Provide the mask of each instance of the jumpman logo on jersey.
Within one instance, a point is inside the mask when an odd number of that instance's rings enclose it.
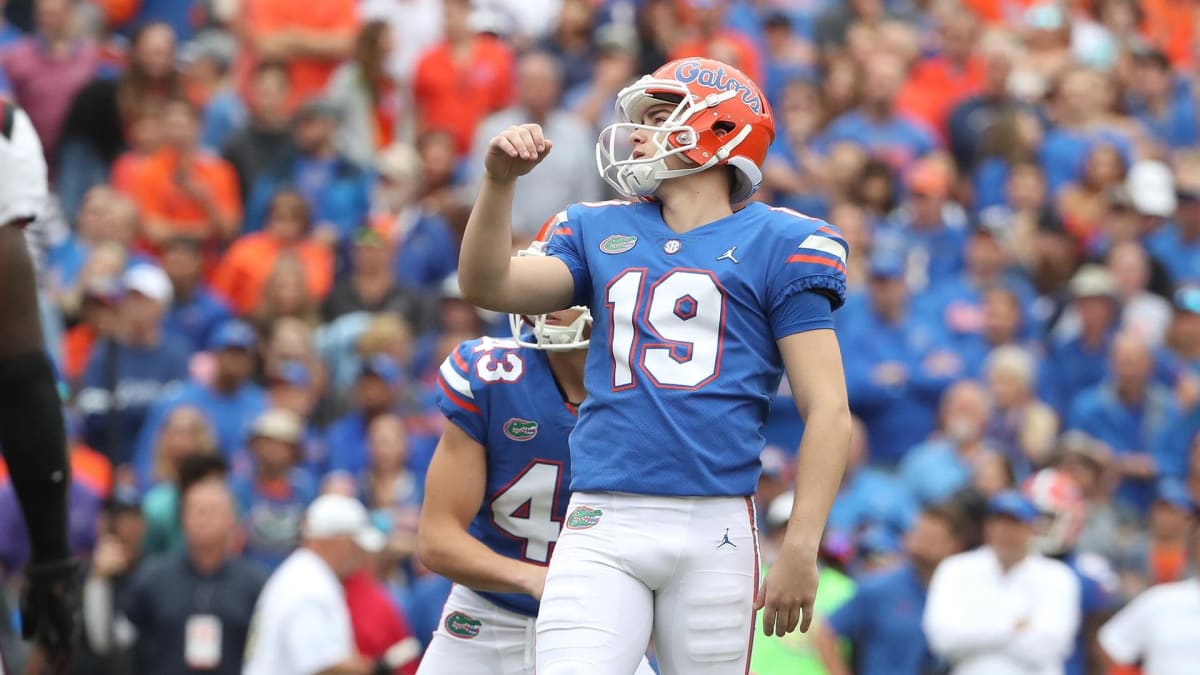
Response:
[[[727,545],[732,547],[736,549],[737,547],[729,538],[729,530],[727,527],[723,536],[722,541],[718,544],[717,549],[719,549]]]
[[[736,250],[737,246],[733,246],[716,258],[717,261],[726,260],[730,260],[736,264],[740,262],[733,255]]]

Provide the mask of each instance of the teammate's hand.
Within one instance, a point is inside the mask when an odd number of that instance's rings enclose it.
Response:
[[[548,155],[552,148],[552,142],[544,136],[540,125],[531,123],[509,127],[493,138],[489,143],[485,159],[485,169],[488,176],[496,180],[511,181],[528,173]]]
[[[528,564],[529,575],[522,583],[527,594],[540,601],[544,590],[548,571],[548,567],[538,565]]]
[[[21,600],[23,638],[35,641],[44,654],[46,672],[65,674],[69,668],[78,636],[78,625],[76,615],[79,601],[78,590],[78,562],[72,558],[29,565],[26,571],[26,585]]]
[[[789,550],[786,544],[776,561],[771,567],[760,589],[755,609],[763,609],[762,619],[764,636],[775,635],[779,637],[792,632],[799,626],[801,633],[808,632],[813,616],[813,607],[818,585],[818,567],[815,553],[807,554],[793,549]]]

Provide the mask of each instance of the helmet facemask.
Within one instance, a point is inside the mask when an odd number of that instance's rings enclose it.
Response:
[[[743,128],[702,164],[693,161],[684,154],[697,150],[701,132],[690,123],[702,112],[739,95],[736,90],[710,95],[702,99],[691,93],[685,84],[673,80],[652,78],[648,76],[619,92],[615,106],[618,120],[601,131],[596,147],[597,168],[602,177],[616,190],[630,198],[644,198],[653,195],[664,180],[698,173],[729,159],[729,153],[750,133],[749,125]],[[644,157],[618,159],[618,146],[637,130],[647,133],[654,152]],[[674,103],[674,108],[661,125],[643,124],[644,115],[652,106]],[[683,155],[693,166],[670,170],[665,159],[674,155]]]
[[[510,328],[513,338],[520,346],[546,351],[571,351],[588,348],[592,318],[589,308],[581,305],[570,308],[581,312],[579,316],[568,325],[557,325],[548,323],[548,314],[532,315],[509,314]],[[526,249],[518,252],[517,256],[545,256],[546,241],[535,241]]]

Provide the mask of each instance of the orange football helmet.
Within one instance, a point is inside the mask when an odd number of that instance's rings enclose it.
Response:
[[[663,180],[697,173],[716,166],[729,165],[735,169],[737,177],[730,201],[736,203],[749,198],[758,188],[762,181],[761,167],[775,135],[774,119],[766,98],[756,84],[738,69],[717,60],[693,57],[673,61],[619,92],[616,103],[617,121],[601,131],[596,150],[598,170],[608,183],[621,193],[632,198],[648,197],[656,191]],[[657,151],[653,156],[617,159],[618,141],[637,129],[648,132]],[[644,115],[650,107],[664,103],[676,105],[669,117],[659,126],[644,124]],[[695,165],[680,169],[668,169],[665,159],[672,155],[680,155]]]

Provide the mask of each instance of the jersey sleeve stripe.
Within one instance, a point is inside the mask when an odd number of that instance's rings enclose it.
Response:
[[[573,236],[573,230],[569,227],[565,225],[561,225],[553,231],[555,236]]]
[[[800,249],[806,249],[823,253],[836,257],[843,266],[846,262],[847,252],[845,245],[834,239],[817,234],[813,234],[804,239],[799,246]]]
[[[451,388],[460,395],[470,399],[474,398],[471,388],[470,382],[452,367],[449,361],[444,361],[439,370],[442,377]]]
[[[811,263],[830,267],[844,274],[846,269],[843,263],[831,259],[813,255],[794,254],[787,259],[786,263]]]
[[[842,233],[835,227],[831,225],[827,224],[818,228],[816,232],[823,234],[839,238],[843,238]]]
[[[470,373],[470,368],[466,361],[456,349],[451,355],[454,363],[459,369],[463,375]]]
[[[461,408],[472,413],[479,414],[480,410],[477,405],[461,398],[447,383],[444,377],[439,377],[438,380],[439,385],[447,397],[451,401]]]

